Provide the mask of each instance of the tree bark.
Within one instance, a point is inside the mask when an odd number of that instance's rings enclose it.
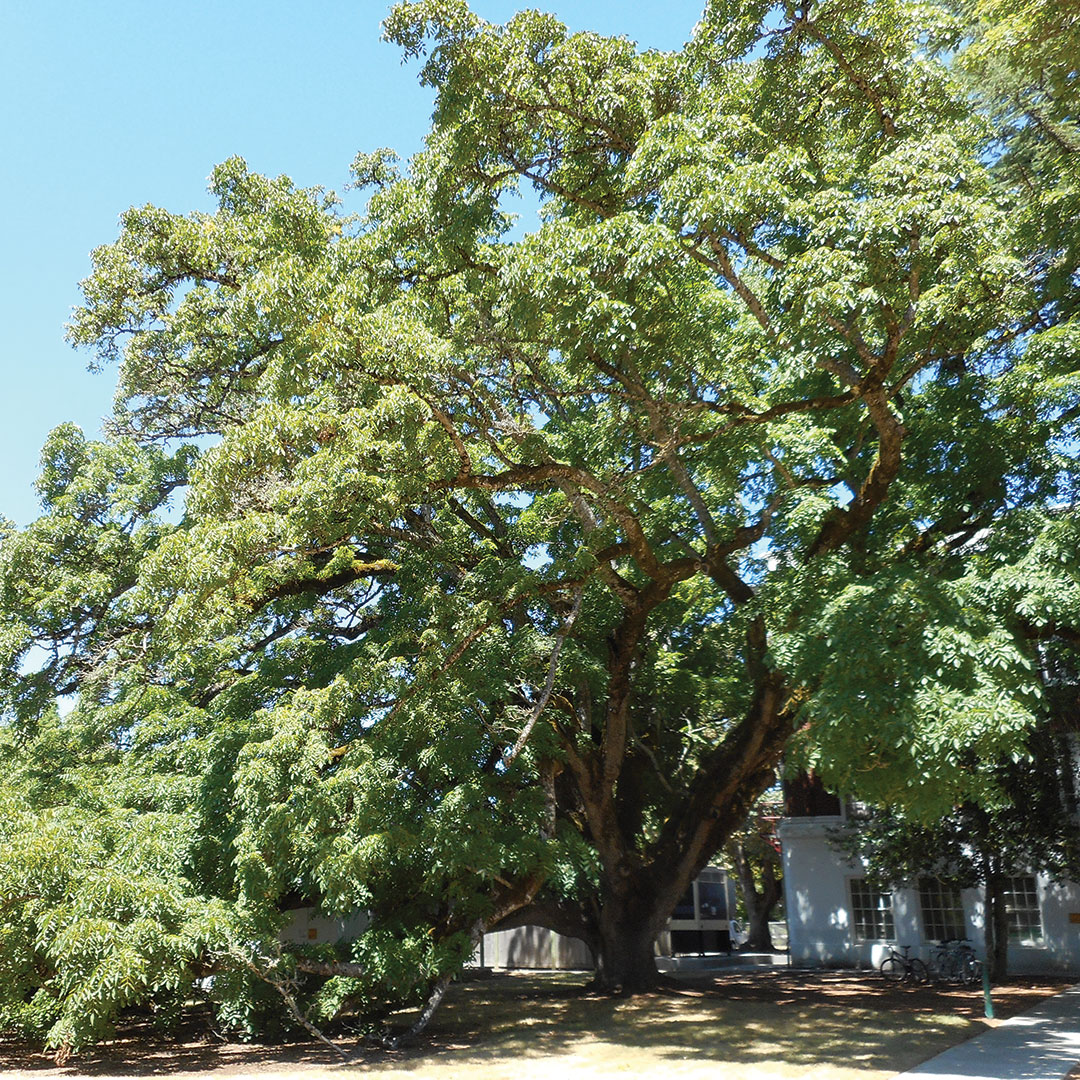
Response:
[[[1008,923],[1004,897],[1005,877],[996,873],[990,876],[986,884],[986,921],[991,930],[986,952],[990,982],[997,983],[1007,975],[1008,967]]]
[[[680,897],[710,859],[745,820],[748,809],[774,778],[773,769],[784,741],[787,723],[782,706],[782,681],[778,675],[765,674],[746,720],[716,749],[682,797],[671,806],[665,827],[644,852],[635,848],[634,837],[622,836],[616,817],[605,822],[599,815],[589,815],[602,861],[596,985],[599,990],[634,993],[653,989],[660,981],[655,962],[655,941]],[[581,789],[585,807],[597,804],[596,793]]]
[[[668,596],[676,578],[670,574],[644,588],[624,614],[609,641],[607,694],[602,731],[561,729],[567,766],[580,806],[578,825],[587,835],[601,863],[597,903],[596,988],[608,992],[636,993],[654,988],[660,980],[655,961],[655,941],[679,899],[712,856],[744,822],[751,805],[774,778],[773,771],[790,731],[783,674],[766,669],[765,624],[755,619],[748,631],[748,675],[757,685],[747,712],[701,760],[696,775],[678,791],[671,788],[663,824],[650,842],[643,844],[636,806],[639,794],[631,765],[638,758],[629,751],[635,736],[632,713],[633,672],[649,613]]]
[[[550,900],[535,900],[529,904],[518,909],[498,922],[490,925],[489,929],[494,931],[507,930],[530,925],[539,926],[561,935],[581,940],[587,945],[595,959],[599,952],[600,944],[597,922],[594,911],[595,904],[588,904],[578,901]]]
[[[776,877],[773,863],[766,858],[762,867],[762,890],[756,888],[752,863],[742,843],[738,842],[732,845],[731,850],[736,877],[747,913],[748,936],[743,948],[748,951],[772,952],[774,948],[769,927],[769,919],[780,896],[780,886]]]
[[[781,894],[781,885],[775,874],[775,865],[770,861],[766,861],[763,868],[763,886],[756,924],[754,918],[749,919],[749,937],[747,943],[748,949],[758,951],[773,951],[774,947],[769,926],[769,922]]]
[[[519,909],[490,927],[496,931],[527,925],[540,926],[557,933],[584,941],[592,951],[596,972],[592,986],[601,992],[630,994],[651,990],[658,984],[660,976],[655,963],[656,939],[664,928],[670,913],[655,902],[656,891],[642,882],[593,903],[571,903],[563,901],[536,901]]]
[[[635,994],[655,989],[661,979],[656,965],[656,940],[668,918],[669,911],[657,909],[654,894],[629,890],[620,896],[607,896],[600,909],[594,988],[607,993]]]

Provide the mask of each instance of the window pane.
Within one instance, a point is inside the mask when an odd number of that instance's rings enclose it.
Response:
[[[1011,942],[1029,942],[1034,943],[1042,941],[1042,927],[1035,878],[1031,876],[1022,876],[1008,879],[1003,895],[1008,925],[1008,937]]]
[[[700,914],[701,918],[725,919],[727,915],[726,892],[724,882],[719,882],[698,880],[698,894]]]
[[[920,878],[919,883],[920,904],[922,912],[924,936],[927,940],[946,941],[966,938],[966,933],[962,903],[959,890],[952,886],[944,884],[936,878]]]
[[[857,940],[895,940],[895,932],[892,908],[892,891],[883,891],[872,886],[864,879],[853,879],[850,883],[854,932]]]

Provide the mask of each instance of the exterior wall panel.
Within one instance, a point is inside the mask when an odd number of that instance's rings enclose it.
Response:
[[[848,880],[865,874],[862,864],[849,862],[831,845],[829,832],[843,823],[841,815],[824,817],[783,819],[777,830],[781,842],[791,963],[812,966],[876,967],[885,954],[889,943],[855,940]],[[1009,948],[1009,971],[1013,974],[1080,974],[1080,885],[1071,882],[1059,887],[1042,875],[1036,875],[1044,942],[1039,945],[1012,944]],[[926,958],[933,947],[924,938],[918,890],[912,887],[893,890],[893,913],[897,946],[910,945],[912,954]],[[984,958],[983,939],[984,904],[981,890],[969,889],[961,891],[966,935],[980,958]]]
[[[580,939],[565,936],[535,925],[530,925],[485,934],[481,948],[474,957],[474,964],[497,969],[570,970],[590,970],[594,965],[591,949]]]

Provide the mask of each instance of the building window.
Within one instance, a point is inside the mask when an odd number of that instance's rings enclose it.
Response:
[[[1042,925],[1035,879],[1032,875],[1008,878],[1003,897],[1008,925],[1008,940],[1013,943],[1042,944]]]
[[[851,879],[850,890],[854,932],[856,940],[895,940],[895,933],[891,891],[883,891],[873,886],[864,879]]]
[[[699,918],[725,920],[728,916],[727,909],[726,880],[707,880],[703,874],[697,881]]]
[[[919,894],[923,923],[924,936],[926,940],[946,941],[966,938],[965,922],[960,892],[957,888],[943,883],[938,878],[919,878]]]
[[[693,882],[675,907],[671,917],[672,919],[683,920],[692,920],[696,918],[695,901]]]
[[[706,867],[690,886],[673,911],[671,918],[677,920],[726,920],[728,916],[728,879],[726,873],[711,867]]]

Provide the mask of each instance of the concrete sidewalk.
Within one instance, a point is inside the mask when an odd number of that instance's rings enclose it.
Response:
[[[919,1066],[897,1076],[895,1080],[1029,1080],[1062,1080],[1080,1061],[1080,986],[1076,986],[1044,1002],[1027,1012],[1010,1018],[994,1028],[944,1052]]]

